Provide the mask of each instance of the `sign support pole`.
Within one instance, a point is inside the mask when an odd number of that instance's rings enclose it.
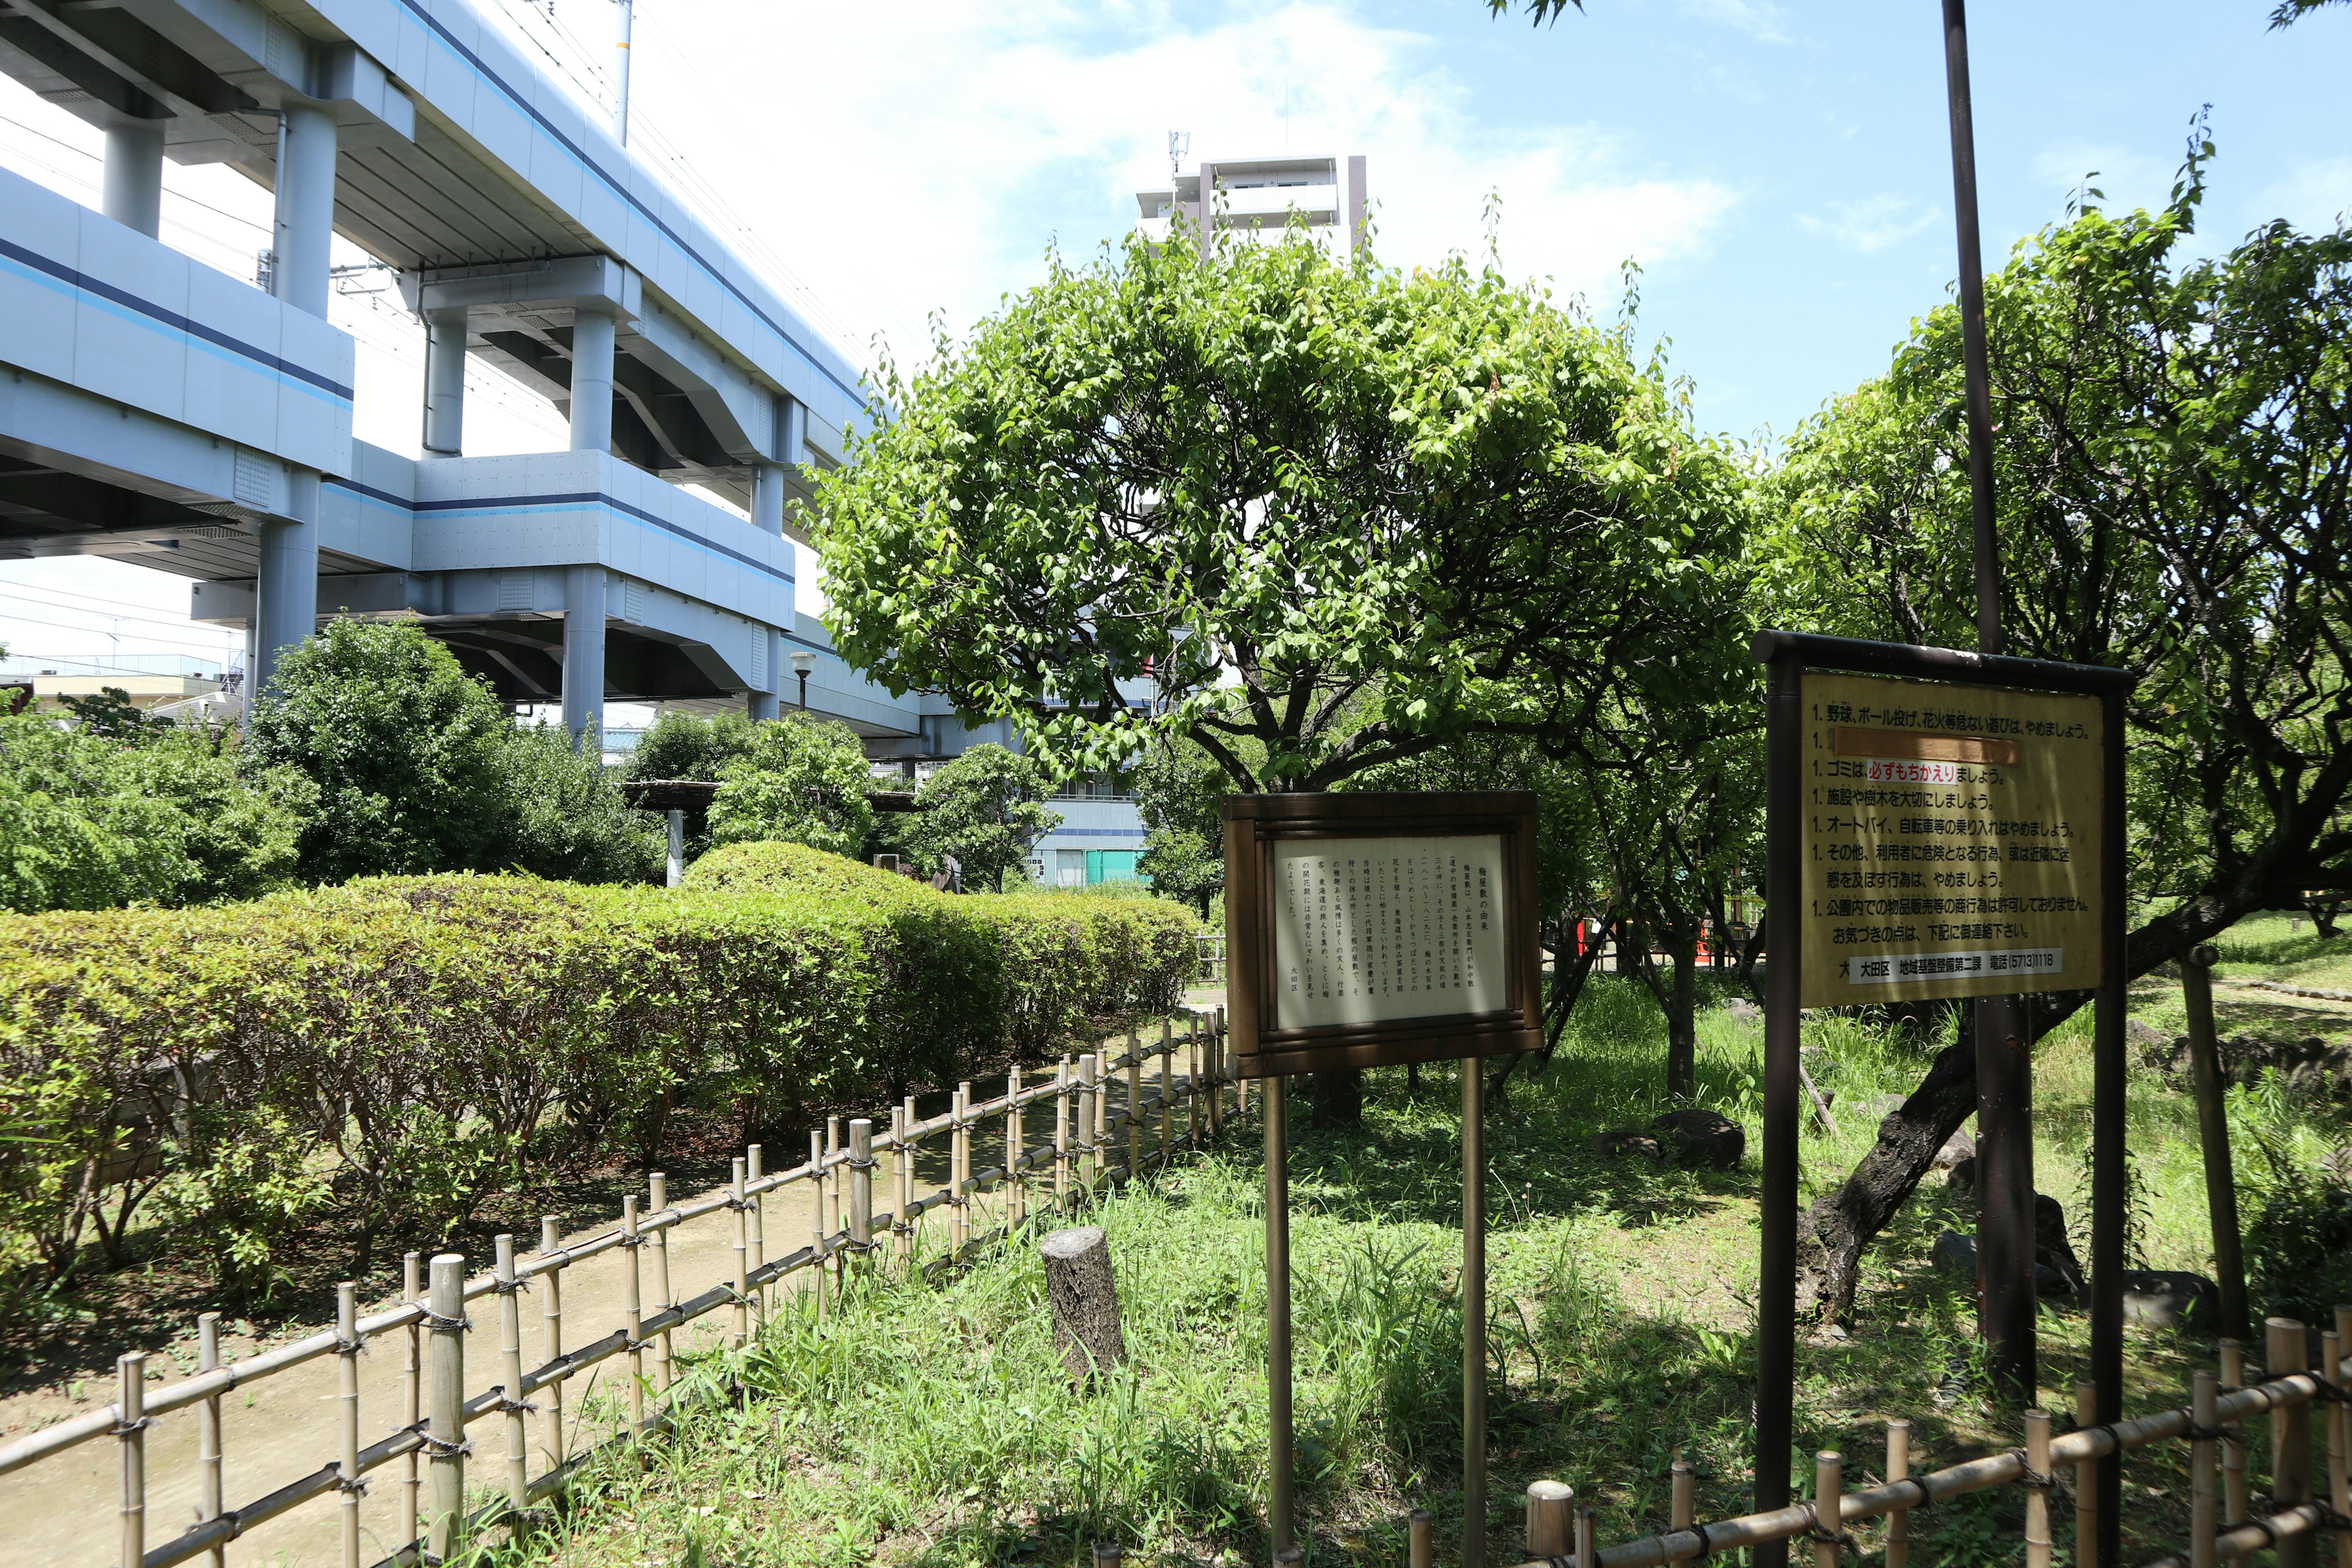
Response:
[[[1483,1071],[1480,1058],[1462,1059],[1463,1222],[1462,1306],[1463,1310],[1464,1482],[1462,1568],[1483,1568],[1485,1554],[1486,1458],[1486,1359],[1485,1157],[1483,1144]]]
[[[1293,1545],[1294,1429],[1286,1155],[1286,1078],[1278,1073],[1261,1079],[1261,1111],[1265,1136],[1265,1235],[1268,1331],[1269,1522],[1274,1552],[1278,1554]]]
[[[1755,1420],[1754,1507],[1759,1512],[1780,1509],[1789,1502],[1793,1415],[1799,1119],[1800,1011],[1804,921],[1794,915],[1802,906],[1799,845],[1802,806],[1800,745],[1801,661],[1792,651],[1780,650],[1768,667],[1767,911],[1777,911],[1768,938],[1761,1179],[1759,1283]],[[1755,1568],[1787,1568],[1787,1543],[1777,1540],[1754,1547]]]
[[[2122,1416],[2124,1236],[2126,1224],[2126,1061],[2124,1017],[2127,993],[2125,793],[2122,759],[2126,742],[2123,691],[2114,690],[2103,694],[2104,742],[2109,763],[2104,780],[2102,852],[2106,873],[2101,910],[2103,967],[2094,1028],[2095,1067],[2091,1359],[2097,1422],[2109,1425]],[[2120,1455],[2109,1454],[2096,1461],[2098,1568],[2116,1568],[2122,1561],[2120,1535]]]

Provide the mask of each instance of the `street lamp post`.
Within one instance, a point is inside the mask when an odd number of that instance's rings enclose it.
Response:
[[[796,650],[790,655],[792,666],[798,680],[800,710],[805,711],[808,706],[807,696],[808,681],[816,663],[816,654],[803,650]]]

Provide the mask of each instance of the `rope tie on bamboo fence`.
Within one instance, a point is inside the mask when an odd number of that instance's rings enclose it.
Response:
[[[474,1326],[468,1317],[462,1314],[452,1317],[440,1316],[427,1307],[421,1310],[420,1322],[425,1329],[436,1331],[471,1331]]]
[[[1819,1544],[1836,1545],[1843,1552],[1853,1554],[1857,1559],[1862,1555],[1860,1546],[1851,1532],[1828,1528],[1822,1522],[1821,1503],[1814,1501],[1806,1504],[1811,1521],[1806,1531],[1806,1539]],[[1706,1532],[1701,1529],[1701,1557],[1707,1555]]]
[[[2183,1429],[2182,1437],[2188,1441],[2210,1441],[2237,1444],[2242,1446],[2247,1440],[2243,1433],[2228,1427],[2200,1426],[2191,1422]]]
[[[503,1414],[535,1413],[541,1408],[536,1403],[522,1399],[508,1398],[504,1385],[493,1385],[490,1392],[499,1396],[488,1408]]]
[[[128,1436],[157,1425],[157,1418],[142,1416],[134,1420],[125,1421],[119,1417],[108,1430],[110,1434],[118,1437]]]
[[[436,1436],[428,1429],[421,1426],[411,1429],[416,1433],[421,1449],[430,1457],[445,1457],[467,1458],[474,1452],[470,1439],[444,1440]]]
[[[655,1240],[652,1234],[636,1232],[624,1234],[615,1239],[614,1245],[623,1249],[632,1251]],[[736,1206],[731,1201],[728,1206]]]
[[[2020,1470],[2017,1484],[2036,1490],[2049,1490],[2057,1487],[2058,1481],[2053,1474],[2033,1471],[2027,1457],[2027,1450],[2021,1446],[2006,1450],[2006,1456],[2016,1459]]]

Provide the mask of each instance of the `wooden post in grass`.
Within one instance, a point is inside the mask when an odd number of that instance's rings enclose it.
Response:
[[[2216,1568],[2219,1501],[2217,1495],[2217,1450],[2221,1445],[2210,1436],[2199,1436],[2192,1441],[2191,1479],[2190,1568]],[[2200,1434],[2213,1432],[2219,1396],[2215,1373],[2200,1368],[2192,1377],[2191,1426]]]
[[[2242,1424],[2231,1423],[2227,1429],[2229,1436],[2220,1444],[2224,1510],[2221,1525],[2225,1529],[2245,1521],[2249,1504],[2249,1489]],[[2231,1392],[2243,1386],[2242,1350],[2239,1340],[2225,1337],[2220,1342],[2221,1392]]]
[[[2340,1516],[2352,1519],[2352,1408],[2341,1396],[2326,1406],[2330,1431],[2329,1448],[2330,1493],[2335,1512]],[[2352,1381],[2345,1373],[2342,1359],[2348,1345],[2352,1345],[2352,1304],[2336,1307],[2336,1328],[2322,1335],[2324,1374],[2326,1382],[2342,1395],[2352,1390]],[[2352,1528],[2336,1531],[2336,1568],[2352,1568]]]
[[[2191,949],[2180,966],[2191,1065],[2221,1304],[2221,1334],[2242,1341],[2251,1329],[2240,1223],[2224,1101],[2225,1089],[2219,1058],[2210,989],[2210,970],[2219,956],[2216,948],[2201,943]]]
[[[960,1082],[953,1100],[950,1148],[950,1211],[951,1242],[955,1256],[960,1258],[970,1238],[969,1197],[967,1187],[971,1170],[969,1117],[971,1101],[971,1083]]]
[[[1433,1568],[1433,1516],[1426,1507],[1411,1510],[1407,1517],[1408,1552],[1408,1568]]]
[[[205,1399],[198,1406],[199,1523],[221,1517],[225,1505],[220,1399],[216,1394]],[[198,1315],[198,1372],[215,1371],[220,1366],[219,1312],[214,1311]],[[206,1552],[212,1568],[224,1568],[226,1545],[215,1545]]]
[[[892,1225],[897,1257],[903,1262],[912,1260],[916,1240],[915,1221],[912,1215],[914,1151],[912,1131],[915,1120],[913,1097],[909,1095],[900,1106],[894,1108],[894,1171],[896,1185],[895,1213]]]
[[[1053,1192],[1055,1212],[1062,1212],[1066,1206],[1071,1176],[1073,1153],[1069,1124],[1071,1120],[1071,1063],[1066,1055],[1055,1068],[1055,1119],[1053,1137],[1054,1159]]]
[[[464,1258],[460,1254],[446,1253],[434,1256],[430,1267],[430,1386],[428,1540],[433,1555],[446,1563],[461,1544],[465,1514],[464,1316]]]
[[[1906,1418],[1897,1418],[1886,1422],[1885,1479],[1890,1483],[1906,1479],[1909,1476],[1911,1422]],[[1895,1509],[1886,1516],[1884,1554],[1885,1568],[1907,1568],[1908,1509]],[[1678,1464],[1677,1469],[1687,1468]]]
[[[1005,1133],[1005,1222],[1007,1230],[1019,1226],[1026,1218],[1026,1179],[1021,1164],[1024,1152],[1022,1102],[1023,1073],[1017,1065],[1009,1070]]]
[[[730,1210],[733,1215],[734,1293],[730,1347],[741,1349],[749,1338],[748,1268],[749,1227],[746,1192],[746,1161],[739,1157],[730,1162]],[[636,1337],[633,1328],[631,1338]]]
[[[523,1532],[520,1516],[529,1505],[529,1468],[519,1290],[521,1285],[516,1275],[514,1238],[510,1233],[495,1237],[495,1267],[498,1290],[503,1385],[501,1389],[506,1442],[506,1476],[509,1505],[516,1518],[509,1538],[519,1539]],[[353,1361],[351,1384],[352,1452],[355,1465],[357,1428],[357,1377]],[[352,1565],[356,1568],[356,1497],[352,1500]]]
[[[2053,1540],[2050,1499],[2053,1479],[2050,1473],[2051,1418],[2047,1412],[2035,1409],[2025,1412],[2026,1443],[2026,1483],[2024,1542],[2026,1568],[2051,1568]],[[1829,1568],[1835,1568],[1837,1560],[1834,1552],[1825,1560]]]
[[[2271,1415],[2273,1474],[2270,1497],[2273,1504],[2288,1507],[2311,1500],[2311,1404],[2300,1403],[2274,1407]],[[2308,1350],[2305,1325],[2293,1319],[2266,1318],[2266,1373],[2272,1378],[2308,1370]],[[2279,1539],[2276,1548],[2277,1568],[2316,1568],[2316,1534],[2309,1531]]]
[[[1174,1086],[1172,1030],[1171,1020],[1161,1019],[1159,1052],[1160,1065],[1159,1109],[1160,1112],[1160,1163],[1164,1166],[1172,1157],[1172,1098]]]
[[[1221,1008],[1212,1015],[1203,1042],[1203,1058],[1208,1094],[1208,1131],[1212,1142],[1220,1139],[1223,1129],[1224,1066]]]
[[[665,1311],[676,1302],[670,1275],[667,1240],[670,1226],[656,1229],[650,1241],[654,1273],[654,1300],[656,1311]],[[676,1377],[671,1331],[666,1328],[658,1334],[654,1346],[656,1390],[666,1394]],[[666,1173],[661,1172],[648,1173],[650,1207],[656,1215],[667,1211]]]
[[[562,1356],[562,1263],[539,1275],[542,1311],[542,1361],[551,1363]],[[541,1395],[543,1450],[550,1468],[561,1467],[564,1461],[564,1380],[560,1377],[545,1387]],[[555,1215],[541,1216],[541,1251],[543,1257],[554,1257],[561,1249],[560,1222]]]
[[[1113,1169],[1110,1133],[1110,1102],[1114,1057],[1110,1052],[1098,1049],[1093,1056],[1095,1093],[1093,1124],[1095,1186],[1108,1187],[1109,1172]]]
[[[1592,1507],[1586,1505],[1576,1508],[1574,1518],[1574,1560],[1580,1568],[1597,1564],[1597,1512]]]
[[[848,1196],[847,1223],[852,1251],[861,1257],[871,1249],[872,1205],[872,1185],[871,1121],[860,1117],[849,1122]]]
[[[826,1280],[831,1230],[828,1221],[829,1194],[827,1182],[829,1173],[825,1164],[825,1137],[822,1131],[812,1128],[810,1135],[810,1160],[814,1241],[813,1264],[810,1285],[817,1321],[823,1321],[826,1313]]]
[[[750,1190],[751,1207],[748,1215],[750,1247],[749,1264],[751,1273],[757,1273],[764,1265],[764,1220],[765,1189]],[[747,1147],[747,1177],[754,1189],[764,1174],[763,1145],[754,1143]],[[770,1286],[763,1284],[756,1288],[752,1303],[758,1327],[764,1330],[770,1312]]]
[[[408,1325],[403,1401],[404,1427],[415,1429],[425,1415],[424,1345],[425,1334],[422,1321]],[[417,1539],[423,1529],[423,1455],[421,1449],[411,1449],[404,1459],[403,1504],[400,1531],[404,1542]],[[404,1255],[404,1301],[422,1303],[425,1295],[425,1278],[422,1256],[414,1250]]]
[[[624,1309],[630,1363],[628,1387],[630,1409],[630,1439],[633,1444],[640,1440],[645,1427],[646,1367],[642,1336],[643,1301],[639,1253],[641,1240],[639,1198],[632,1193],[623,1198]],[[738,1308],[740,1325],[740,1300],[739,1292]],[[740,1176],[740,1162],[735,1166]]]
[[[1202,1145],[1202,1058],[1198,1016],[1188,1018],[1186,1047],[1186,1064],[1189,1148],[1197,1152]]]
[[[1126,1041],[1126,1087],[1128,1177],[1130,1185],[1139,1180],[1142,1173],[1142,1121],[1140,1044],[1135,1029],[1129,1028]]]
[[[1126,1359],[1119,1303],[1105,1233],[1098,1225],[1053,1232],[1041,1245],[1055,1336],[1073,1387],[1087,1387]]]
[[[1099,1058],[1095,1053],[1083,1054],[1078,1060],[1078,1087],[1076,1104],[1076,1135],[1079,1162],[1077,1179],[1081,1195],[1090,1194],[1100,1168],[1101,1156],[1097,1111],[1097,1083]]]
[[[1573,1489],[1557,1480],[1538,1479],[1528,1486],[1526,1500],[1527,1554],[1533,1559],[1566,1556],[1571,1549],[1572,1532]]]
[[[823,1215],[824,1234],[829,1237],[840,1233],[844,1226],[843,1192],[843,1168],[838,1163],[828,1166],[823,1186]],[[842,1118],[835,1114],[826,1119],[825,1152],[829,1161],[842,1150]],[[847,1261],[837,1255],[832,1267],[836,1296]]]
[[[1841,1556],[1843,1477],[1842,1454],[1834,1449],[1817,1452],[1815,1496],[1814,1568],[1840,1568]],[[2047,1568],[2046,1553],[2041,1564],[2034,1564],[2029,1555],[2028,1568]],[[2032,1533],[2029,1522],[2029,1542]]]
[[[118,1357],[117,1424],[115,1428],[119,1456],[119,1513],[121,1564],[142,1563],[145,1549],[144,1516],[146,1497],[144,1433],[147,1423],[143,1411],[144,1352],[130,1352]]]
[[[2097,1524],[2096,1459],[2094,1456],[2078,1462],[2075,1470],[2075,1551],[2077,1563],[2092,1564],[2096,1563]],[[2076,1422],[2078,1430],[2096,1426],[2096,1384],[2084,1379],[2076,1384]]]

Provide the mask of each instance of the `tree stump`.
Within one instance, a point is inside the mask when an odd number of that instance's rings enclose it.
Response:
[[[1082,1386],[1125,1359],[1118,1300],[1105,1232],[1097,1226],[1059,1231],[1046,1237],[1041,1245],[1056,1346],[1060,1349],[1074,1386]]]

